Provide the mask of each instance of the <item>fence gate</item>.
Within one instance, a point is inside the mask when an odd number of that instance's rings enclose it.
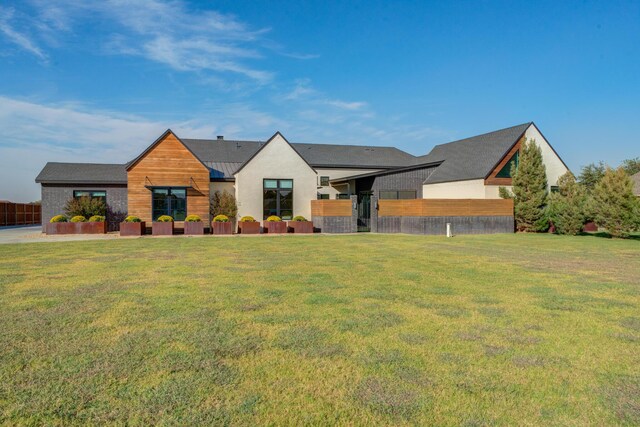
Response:
[[[371,199],[372,191],[365,191],[358,194],[358,206],[357,229],[358,232],[369,232],[371,229]]]

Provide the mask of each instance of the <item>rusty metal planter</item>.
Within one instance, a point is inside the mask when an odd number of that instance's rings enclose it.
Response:
[[[76,234],[106,234],[107,230],[107,222],[78,222],[80,223],[75,223],[76,227]]]
[[[313,233],[313,222],[311,221],[289,221],[288,224],[288,228],[290,232],[297,233]]]
[[[174,223],[172,222],[152,222],[152,235],[172,235],[173,233],[174,227]]]
[[[120,225],[120,236],[140,236],[145,234],[146,228],[146,222],[121,222]]]
[[[233,223],[231,222],[212,222],[212,226],[213,234],[220,235],[229,235],[233,234]]]
[[[50,223],[46,224],[46,234],[56,235],[61,234],[76,234],[76,226],[75,228],[76,223],[64,222],[58,222],[56,223]]]
[[[204,223],[200,221],[196,222],[184,222],[184,234],[187,235],[203,235],[204,233]]]
[[[264,232],[266,233],[277,234],[283,234],[287,232],[287,226],[286,222],[282,221],[274,221],[272,222],[268,221],[264,221]]]
[[[241,234],[260,234],[260,223],[258,222],[239,222],[238,225],[238,232]]]

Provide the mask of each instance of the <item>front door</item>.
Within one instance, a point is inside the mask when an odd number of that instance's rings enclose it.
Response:
[[[371,216],[371,199],[372,191],[363,191],[358,193],[358,207],[357,230],[359,232],[370,232]]]

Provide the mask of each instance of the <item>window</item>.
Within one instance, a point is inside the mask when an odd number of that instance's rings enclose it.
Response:
[[[555,193],[559,192],[559,186],[550,186],[550,191],[551,193]]]
[[[512,178],[511,173],[511,169],[512,165],[515,165],[516,170],[517,169],[519,162],[519,152],[516,152],[511,158],[505,165],[496,175],[497,178]]]
[[[415,190],[402,190],[398,191],[395,190],[391,191],[379,191],[379,199],[417,199],[417,194]]]
[[[263,219],[265,219],[272,215],[276,215],[280,217],[284,220],[290,220],[293,216],[293,180],[287,179],[263,179]]]
[[[317,196],[318,200],[326,200],[330,198],[329,195],[330,194],[321,194],[319,192]]]
[[[154,188],[152,191],[152,219],[155,221],[159,217],[163,215],[169,215],[176,221],[183,221],[186,216],[187,206],[186,201],[187,197],[185,188]]]
[[[320,186],[329,186],[329,176],[321,176],[320,179]]]
[[[101,199],[102,201],[106,203],[106,191],[96,191],[92,190],[88,191],[81,190],[77,190],[73,192],[73,197],[76,198],[86,197],[93,198]]]
[[[350,199],[350,195],[345,193],[341,193],[336,195],[336,199],[340,200],[347,199],[347,200]]]

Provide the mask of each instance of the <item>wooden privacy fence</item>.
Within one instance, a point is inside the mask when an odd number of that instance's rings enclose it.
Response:
[[[312,216],[332,217],[341,216],[352,216],[352,200],[325,200],[311,200],[311,212]]]
[[[378,217],[420,217],[463,216],[467,217],[476,216],[513,216],[513,200],[507,199],[412,199],[408,200],[378,200]]]
[[[37,224],[41,224],[41,205],[5,202],[0,202],[0,226],[26,225]]]

